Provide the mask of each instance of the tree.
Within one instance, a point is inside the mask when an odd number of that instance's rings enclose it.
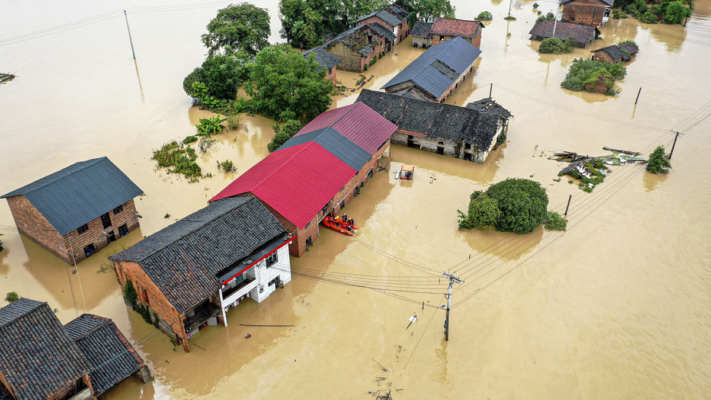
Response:
[[[201,85],[195,85],[195,83],[204,85],[205,89],[204,95],[211,96],[219,100],[234,100],[237,94],[238,86],[243,78],[244,68],[246,61],[246,56],[242,53],[225,55],[217,54],[209,57],[203,62],[202,66],[197,68],[184,79],[183,86],[187,94],[193,97],[200,98],[200,94],[196,92],[196,87],[201,87]],[[226,49],[231,52],[229,45]],[[187,88],[189,83],[190,90]]]
[[[666,11],[664,18],[667,23],[674,24],[681,24],[686,17],[690,15],[690,10],[680,1],[673,1],[667,6]]]
[[[207,26],[208,33],[202,35],[202,42],[208,49],[208,56],[216,55],[227,46],[252,56],[256,55],[259,51],[269,45],[268,39],[271,33],[269,16],[268,11],[245,2],[238,5],[233,4],[223,9],[219,10],[217,15]]]
[[[430,22],[436,17],[455,18],[455,7],[447,0],[403,0],[404,8],[410,11],[410,15],[408,17],[408,23],[410,26],[414,26],[415,22],[423,20],[423,21]]]
[[[650,155],[646,170],[651,173],[658,174],[666,174],[669,172],[668,168],[672,168],[670,162],[666,157],[665,150],[664,146],[658,146]]]
[[[193,71],[184,78],[183,85],[184,91],[190,96],[194,97],[193,84],[195,82],[203,82],[204,78],[201,67],[196,67]]]
[[[295,0],[281,0],[279,4],[279,15],[282,23],[281,36],[294,46],[298,45],[300,49],[309,48],[321,44],[323,36],[325,32],[324,16],[310,6],[309,1]]]
[[[470,202],[469,209],[468,219],[472,227],[476,227],[482,229],[493,228],[497,222],[501,215],[501,213],[497,201],[485,194],[481,194]]]
[[[490,12],[486,11],[482,11],[476,18],[475,20],[478,21],[491,21],[493,18],[492,14]]]
[[[329,108],[332,100],[330,95],[333,90],[333,81],[325,79],[326,70],[317,71],[319,67],[314,55],[304,58],[301,53],[286,45],[268,47],[259,52],[255,58],[253,63],[248,66],[248,78],[244,86],[246,92],[251,98],[250,103],[266,117],[281,121],[296,119],[303,121],[309,121]]]
[[[564,41],[554,37],[548,38],[543,39],[539,47],[539,53],[555,53],[553,54],[569,53],[573,51],[573,44],[572,39],[570,36]]]
[[[486,195],[496,201],[501,214],[495,225],[497,231],[512,231],[518,233],[527,233],[532,231],[546,219],[547,213],[548,197],[544,188],[537,182],[526,179],[515,179],[511,178],[491,186],[487,191]]]
[[[282,125],[276,124],[273,127],[275,134],[272,140],[267,146],[269,152],[274,152],[302,129],[302,124],[297,120],[290,120]]]

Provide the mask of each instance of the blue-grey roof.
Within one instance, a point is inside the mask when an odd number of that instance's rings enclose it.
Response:
[[[312,52],[315,56],[315,60],[319,65],[318,72],[325,68],[328,69],[335,67],[339,62],[340,64],[340,59],[334,55],[333,55],[321,47],[317,47],[302,53],[306,59]]]
[[[0,198],[6,198],[20,195],[24,195],[30,202],[50,223],[60,234],[64,235],[97,218],[103,214],[144,193],[129,178],[106,157],[77,163],[4,195]]]
[[[279,149],[280,150],[295,146],[309,142],[315,142],[327,150],[353,169],[358,171],[371,159],[371,155],[356,144],[342,135],[336,130],[330,127],[326,127],[301,135],[293,137],[283,144]]]
[[[393,43],[395,38],[396,37],[394,33],[381,25],[376,23],[372,23],[368,25],[378,33],[386,38],[389,42]]]
[[[478,48],[460,37],[457,37],[432,47],[410,64],[386,84],[383,89],[409,81],[437,98],[443,95],[456,79],[460,75],[465,72],[481,53]]]
[[[393,27],[400,25],[402,21],[397,17],[383,10],[380,10],[365,16],[356,21],[356,24],[361,21],[370,18],[374,16],[379,18],[385,22]]]
[[[138,263],[176,309],[181,313],[188,311],[200,302],[215,294],[219,290],[221,283],[216,277],[219,272],[234,265],[249,256],[261,247],[286,234],[286,230],[258,199],[251,197],[235,197],[217,201],[198,211],[157,232],[126,250],[108,258],[113,261],[125,261]]]
[[[428,38],[433,25],[433,22],[417,21],[414,26],[411,30],[410,35],[416,37]]]

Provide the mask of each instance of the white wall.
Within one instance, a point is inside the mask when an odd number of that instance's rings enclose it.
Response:
[[[255,301],[260,302],[267,298],[271,293],[271,291],[267,284],[278,276],[283,283],[285,284],[291,281],[290,259],[288,250],[288,246],[283,246],[276,252],[278,260],[275,264],[270,267],[266,267],[266,260],[260,261],[253,269],[258,283],[256,288],[250,292],[251,296]],[[275,286],[271,288],[275,290]]]

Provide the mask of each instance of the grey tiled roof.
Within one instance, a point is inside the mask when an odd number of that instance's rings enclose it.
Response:
[[[329,69],[335,67],[339,62],[340,64],[340,59],[334,55],[333,55],[321,47],[317,47],[306,51],[303,54],[306,59],[311,52],[316,56],[315,60],[319,65],[319,71],[323,69]]]
[[[628,55],[621,51],[619,47],[615,45],[600,48],[592,51],[592,52],[603,51],[607,53],[614,61],[628,61],[631,59]]]
[[[396,36],[395,36],[393,32],[387,29],[381,25],[376,23],[371,23],[373,24],[369,24],[370,27],[382,36],[384,36],[389,42],[393,43]]]
[[[570,36],[575,43],[586,45],[594,40],[596,32],[600,32],[595,27],[563,22],[557,22],[549,20],[537,20],[534,25],[529,34],[544,38],[549,38],[553,36],[553,29],[555,25],[555,37],[561,40],[566,40],[566,38]]]
[[[489,113],[505,119],[512,118],[513,116],[509,111],[500,105],[494,100],[490,97],[473,102],[469,103],[466,106],[467,108],[477,110],[483,113]]]
[[[639,48],[633,43],[628,43],[630,42],[626,43],[624,43],[617,46],[623,48],[631,55],[633,55],[639,52]]]
[[[417,37],[428,38],[430,34],[432,27],[433,23],[429,22],[417,21],[411,31],[410,35]]]
[[[143,361],[113,322],[109,319],[90,314],[84,314],[78,318],[72,321],[65,326],[69,335],[76,343],[88,360],[91,368],[90,377],[97,397],[136,372],[144,365]]]
[[[404,20],[405,19],[409,16],[409,12],[395,3],[385,7],[384,9],[389,9],[391,10],[401,18]]]
[[[18,399],[41,399],[51,397],[71,385],[89,372],[89,363],[74,341],[70,338],[65,329],[47,304],[23,298],[0,309],[0,371]]]
[[[31,203],[52,225],[60,234],[64,235],[97,218],[143,193],[130,179],[107,158],[103,157],[77,163],[4,195],[0,198],[6,198],[20,195],[24,195]]]
[[[478,110],[474,109],[410,98],[393,94],[363,89],[357,100],[362,102],[398,126],[400,130],[415,132],[425,134],[429,139],[455,142],[460,141],[476,145],[477,149],[488,150],[492,143],[498,129],[499,116],[489,113],[483,113]]]
[[[402,21],[397,17],[383,10],[380,10],[365,16],[356,21],[356,23],[374,16],[380,19],[393,27],[400,25]]]
[[[327,150],[356,171],[358,171],[371,159],[371,155],[356,144],[331,127],[327,127],[321,129],[291,138],[278,149],[281,150],[309,142],[315,142]]]
[[[138,263],[178,311],[182,313],[190,309],[219,290],[220,283],[215,276],[218,272],[231,266],[250,255],[259,248],[287,232],[278,221],[255,197],[237,197],[217,201],[198,211],[157,232],[126,250],[109,258],[114,261],[128,261]]]

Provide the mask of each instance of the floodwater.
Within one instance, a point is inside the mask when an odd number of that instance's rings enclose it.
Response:
[[[485,9],[495,15],[483,33],[481,58],[475,71],[446,102],[461,105],[491,95],[514,114],[507,142],[481,166],[393,145],[391,171],[377,173],[347,210],[362,228],[354,238],[323,230],[311,252],[291,262],[295,279],[260,305],[249,301],[228,312],[229,327],[205,328],[193,341],[193,352],[174,351],[167,338],[123,306],[120,289],[107,257],[194,211],[235,178],[267,155],[266,146],[273,134],[270,119],[244,116],[244,128],[216,136],[218,142],[197,161],[215,177],[192,184],[155,168],[150,150],[193,133],[198,119],[210,114],[192,107],[181,86],[183,77],[202,61],[205,52],[198,39],[219,5],[160,1],[42,3],[34,1],[0,3],[0,70],[18,75],[15,80],[0,87],[0,192],[5,193],[79,160],[107,156],[147,193],[137,201],[142,227],[78,266],[78,273],[16,232],[8,207],[0,204],[0,231],[5,248],[0,254],[0,294],[15,290],[22,296],[47,301],[64,323],[85,311],[113,318],[149,363],[157,379],[145,385],[132,377],[108,393],[106,398],[372,398],[377,390],[392,390],[393,398],[588,399],[701,399],[711,393],[711,280],[711,219],[708,209],[711,193],[707,108],[710,64],[711,1],[699,1],[688,26],[640,25],[635,19],[610,20],[595,48],[632,38],[642,50],[630,64],[617,97],[568,92],[558,87],[574,57],[589,57],[589,48],[566,55],[539,55],[527,34],[534,22],[533,1],[516,2],[512,12],[518,21],[503,21],[510,4],[500,1],[454,1],[458,18],[472,18]],[[457,230],[456,209],[466,210],[469,194],[508,177],[531,177],[547,187],[551,209],[563,212],[569,195],[573,195],[567,233],[537,230],[527,235]],[[676,146],[671,175],[652,177],[636,166],[620,167],[590,195],[555,177],[562,165],[546,159],[550,151],[566,150],[598,155],[604,146],[642,151],[673,141],[672,129],[684,132]],[[410,47],[409,38],[366,72],[366,88],[377,89],[424,51]],[[9,45],[3,40],[123,8],[128,9],[137,60],[133,63],[124,20],[120,16]],[[448,269],[466,280],[454,287],[451,338],[445,342],[442,327],[445,284],[438,275]],[[417,166],[414,182],[396,182],[393,174],[403,163]],[[277,1],[256,3],[269,9],[273,24],[271,41],[278,41]],[[216,160],[233,160],[237,173],[217,173]],[[338,71],[338,81],[353,89],[359,75]],[[357,91],[334,98],[334,107],[354,103]],[[239,324],[294,325],[290,327],[247,327]],[[545,15],[556,3],[539,2]],[[419,318],[406,329],[411,315]]]

